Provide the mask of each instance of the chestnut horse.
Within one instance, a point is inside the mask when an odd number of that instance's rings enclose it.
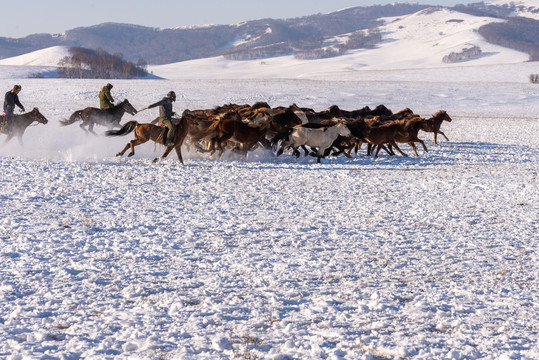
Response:
[[[394,138],[396,142],[403,143],[408,143],[412,148],[416,156],[419,156],[415,142],[417,142],[421,144],[425,152],[428,152],[427,148],[423,140],[418,138],[418,133],[421,128],[426,120],[418,116],[417,116],[410,119],[404,120],[402,127],[396,134]]]
[[[106,126],[109,130],[117,127],[121,127],[120,122],[122,117],[126,112],[133,116],[138,112],[129,102],[126,98],[125,100],[121,102],[109,109],[100,109],[92,107],[88,107],[84,109],[75,111],[68,120],[60,120],[61,126],[66,126],[72,124],[77,121],[82,120],[82,124],[80,126],[87,134],[90,133],[97,135],[93,130],[94,125],[101,125]],[[85,129],[86,126],[88,130]]]
[[[233,149],[238,150],[245,156],[256,144],[264,138],[271,124],[272,118],[265,112],[266,108],[256,110],[250,119],[238,119],[235,113],[228,113],[223,117],[216,120],[204,131],[197,137],[200,139],[209,139],[210,143],[213,148],[218,147],[221,156],[224,152],[224,146],[227,142],[232,141],[236,143]]]
[[[426,132],[434,132],[434,143],[437,144],[437,133],[441,134],[448,142],[449,140],[447,137],[440,129],[441,125],[444,120],[449,122],[453,121],[452,120],[445,110],[441,110],[430,118],[426,119],[421,129]]]
[[[391,122],[378,126],[374,126],[369,129],[368,133],[365,138],[368,143],[377,146],[377,149],[375,153],[375,157],[378,157],[379,152],[382,148],[387,151],[390,155],[394,155],[394,153],[386,148],[384,144],[389,144],[399,151],[403,156],[408,156],[396,145],[395,139],[397,132],[401,130],[403,125],[399,122]],[[370,150],[368,150],[368,154],[371,154]]]
[[[21,114],[13,114],[12,122],[8,128],[5,123],[5,115],[0,115],[0,132],[7,135],[5,142],[6,143],[11,140],[14,136],[18,137],[20,145],[23,145],[22,137],[27,127],[35,121],[42,124],[47,124],[48,120],[40,113],[37,107],[31,111],[27,113]]]
[[[131,151],[127,156],[132,156],[135,154],[134,147],[150,140],[160,144],[163,144],[163,128],[157,125],[147,123],[145,124],[140,124],[136,121],[130,121],[124,125],[120,130],[109,130],[105,132],[105,136],[123,136],[135,130],[135,139],[129,142],[116,156],[122,156],[130,147]],[[181,147],[188,132],[189,122],[187,119],[183,117],[179,119],[172,119],[175,127],[175,134],[172,142],[167,145],[161,159],[165,159],[174,148],[176,152],[179,160],[183,165],[183,160],[181,152]],[[159,158],[155,158],[152,162],[156,162]]]

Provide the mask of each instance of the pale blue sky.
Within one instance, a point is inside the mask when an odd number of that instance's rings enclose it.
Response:
[[[59,34],[77,27],[95,25],[106,22],[116,22],[162,28],[168,28],[192,25],[213,24],[229,24],[261,18],[291,18],[321,13],[327,13],[349,7],[392,3],[396,1],[370,0],[263,0],[149,0],[89,0],[85,1],[71,0],[25,0],[23,1],[2,1],[0,28],[0,37],[18,38],[37,33]],[[415,1],[397,1],[423,4],[451,6],[457,4],[464,4],[480,1],[452,0],[419,0]]]

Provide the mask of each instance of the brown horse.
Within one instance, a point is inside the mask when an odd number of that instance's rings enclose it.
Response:
[[[257,143],[263,139],[270,125],[271,119],[264,109],[259,109],[252,114],[251,119],[238,119],[233,113],[229,113],[224,117],[218,119],[197,137],[200,139],[209,139],[213,147],[219,149],[221,156],[224,152],[224,145],[228,142],[234,143],[233,150],[237,150],[246,156],[248,151],[252,149]]]
[[[386,148],[384,144],[389,144],[399,151],[403,156],[407,156],[397,145],[395,141],[396,136],[398,131],[402,130],[402,124],[399,122],[391,122],[384,125],[370,127],[368,133],[365,137],[366,141],[370,144],[377,146],[375,157],[377,157],[379,152],[382,148],[386,151],[391,155],[394,155],[394,153]],[[371,154],[370,150],[368,150],[368,154]]]
[[[440,129],[441,125],[444,120],[449,122],[453,121],[452,120],[445,110],[441,110],[430,118],[426,119],[421,129],[426,132],[434,132],[434,143],[437,144],[437,133],[441,134],[448,142],[449,140],[447,137]]]
[[[160,144],[163,144],[163,128],[157,125],[149,124],[140,124],[135,121],[130,121],[124,125],[120,130],[109,130],[104,134],[107,136],[123,136],[135,130],[135,139],[129,142],[116,156],[122,156],[130,147],[131,151],[127,156],[132,156],[135,154],[134,147],[150,140]],[[188,132],[189,124],[188,120],[183,117],[179,119],[172,119],[175,127],[175,134],[172,142],[167,145],[161,159],[165,159],[174,148],[176,152],[179,160],[183,165],[183,160],[181,152],[181,147]],[[156,158],[152,161],[156,162],[159,158]]]
[[[22,136],[29,125],[36,121],[42,124],[47,124],[48,120],[40,113],[37,107],[30,112],[18,115],[19,114],[14,114],[12,119],[12,123],[9,127],[5,123],[5,115],[0,116],[0,133],[6,134],[7,136],[5,143],[11,140],[14,136],[18,137],[20,145],[23,146]]]
[[[401,129],[397,132],[394,138],[396,142],[403,143],[408,143],[412,148],[416,156],[419,156],[415,142],[417,142],[421,144],[425,152],[429,152],[423,140],[418,138],[418,133],[421,128],[426,120],[418,116],[413,118],[409,119],[403,121],[403,125]]]
[[[94,125],[101,125],[106,126],[109,130],[117,127],[121,127],[120,122],[122,117],[126,112],[133,116],[138,112],[129,102],[126,98],[125,100],[121,102],[109,109],[100,109],[92,107],[88,107],[84,109],[75,111],[68,120],[61,120],[60,122],[62,126],[66,126],[72,124],[77,121],[82,120],[82,124],[80,126],[87,134],[90,133],[97,135],[93,130]],[[86,126],[88,130],[85,129]]]

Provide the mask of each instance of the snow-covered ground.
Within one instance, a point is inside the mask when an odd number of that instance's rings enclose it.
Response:
[[[54,70],[55,61],[65,49],[57,48],[0,62],[0,78],[5,91],[21,83],[20,100],[28,110],[37,106],[50,122],[28,128],[22,148],[15,139],[0,150],[0,358],[15,359],[539,359],[539,263],[537,248],[539,228],[539,86],[529,83],[529,74],[539,74],[538,63],[525,63],[524,55],[501,48],[492,48],[481,58],[458,64],[439,64],[442,56],[470,43],[473,30],[446,37],[451,26],[481,23],[467,16],[460,23],[444,11],[428,21],[420,15],[387,25],[393,39],[372,52],[304,63],[288,57],[252,62],[233,62],[211,59],[153,68],[154,74],[170,80],[97,80],[27,79],[28,74]],[[185,165],[180,165],[174,153],[156,164],[150,161],[164,150],[149,143],[138,147],[133,158],[114,156],[134,135],[116,138],[86,136],[77,125],[59,126],[73,111],[98,104],[98,89],[112,81],[115,100],[127,99],[140,110],[174,90],[178,95],[175,110],[208,108],[229,103],[248,104],[263,100],[274,106],[295,104],[320,110],[334,104],[349,110],[384,104],[394,111],[409,107],[424,118],[444,108],[454,120],[441,126],[449,140],[434,146],[432,134],[420,133],[430,151],[417,157],[388,156],[366,157],[365,148],[351,158],[330,157],[317,164],[315,158],[279,156],[257,149],[245,159],[228,153],[221,159],[183,150]],[[438,24],[440,38],[422,41],[417,60],[407,57],[404,35],[414,26],[432,26]],[[147,122],[158,115],[154,108],[123,119]]]
[[[434,146],[432,134],[422,134],[430,151],[418,157],[366,157],[364,148],[352,159],[329,157],[317,165],[314,158],[272,155],[257,149],[245,159],[230,155],[219,159],[188,152],[182,167],[173,154],[159,164],[150,163],[156,155],[153,144],[138,146],[134,158],[113,157],[133,136],[113,138],[87,136],[75,125],[60,128],[57,122],[78,109],[97,105],[97,92],[103,80],[11,79],[3,82],[23,84],[20,98],[27,109],[36,105],[51,122],[27,129],[24,149],[15,141],[1,148],[0,237],[0,357],[10,359],[227,359],[231,358],[260,359],[538,359],[538,257],[539,87],[517,78],[513,82],[471,81],[441,69],[429,80],[395,79],[385,71],[371,72],[368,81],[348,81],[336,78],[318,79],[184,80],[180,81],[134,80],[114,81],[113,95],[119,100],[127,98],[140,110],[173,89],[179,94],[175,110],[206,108],[227,103],[253,103],[262,99],[274,106],[296,104],[321,110],[334,103],[348,110],[383,103],[395,111],[408,107],[424,117],[445,108],[454,120],[441,126],[450,140]],[[154,110],[123,118],[145,122],[157,116]]]

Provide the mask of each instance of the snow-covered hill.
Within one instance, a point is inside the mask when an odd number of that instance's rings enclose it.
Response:
[[[385,18],[386,25],[381,27],[383,42],[373,49],[363,49],[350,52],[346,55],[331,58],[314,60],[300,60],[290,56],[277,57],[258,60],[229,60],[222,57],[217,57],[149,67],[149,71],[159,77],[167,79],[271,78],[311,78],[333,74],[346,78],[351,78],[363,75],[365,70],[392,70],[463,67],[523,63],[529,59],[527,54],[488,43],[478,34],[477,29],[483,25],[493,22],[504,21],[496,18],[473,16],[445,8],[433,7],[410,15],[397,18]],[[30,77],[40,72],[40,65],[51,76],[56,76],[53,70],[57,65],[59,60],[68,54],[68,47],[56,46],[16,57],[0,60],[0,77],[11,78]],[[441,60],[451,53],[460,53],[473,47],[480,50],[480,54],[454,63],[446,63]],[[525,9],[533,9],[530,5]]]
[[[488,43],[475,31],[481,26],[491,22],[503,20],[493,18],[473,16],[442,8],[431,8],[411,15],[399,18],[386,19],[387,24],[381,28],[384,40],[381,45],[373,49],[364,49],[355,51],[347,55],[327,59],[311,60],[297,60],[292,55],[261,60],[239,61],[231,61],[220,57],[149,67],[155,75],[170,79],[199,78],[282,78],[311,77],[319,74],[338,73],[347,73],[352,77],[354,72],[362,70],[388,70],[419,69],[443,67],[481,66],[486,65],[520,63],[527,61],[529,57],[524,53]],[[443,57],[453,52],[458,52],[474,46],[480,47],[482,55],[460,62],[448,64],[442,61]]]
[[[0,60],[0,65],[23,66],[57,66],[59,61],[66,56],[70,56],[69,48],[64,46],[55,46],[53,47],[47,48],[22,55],[10,58]]]

